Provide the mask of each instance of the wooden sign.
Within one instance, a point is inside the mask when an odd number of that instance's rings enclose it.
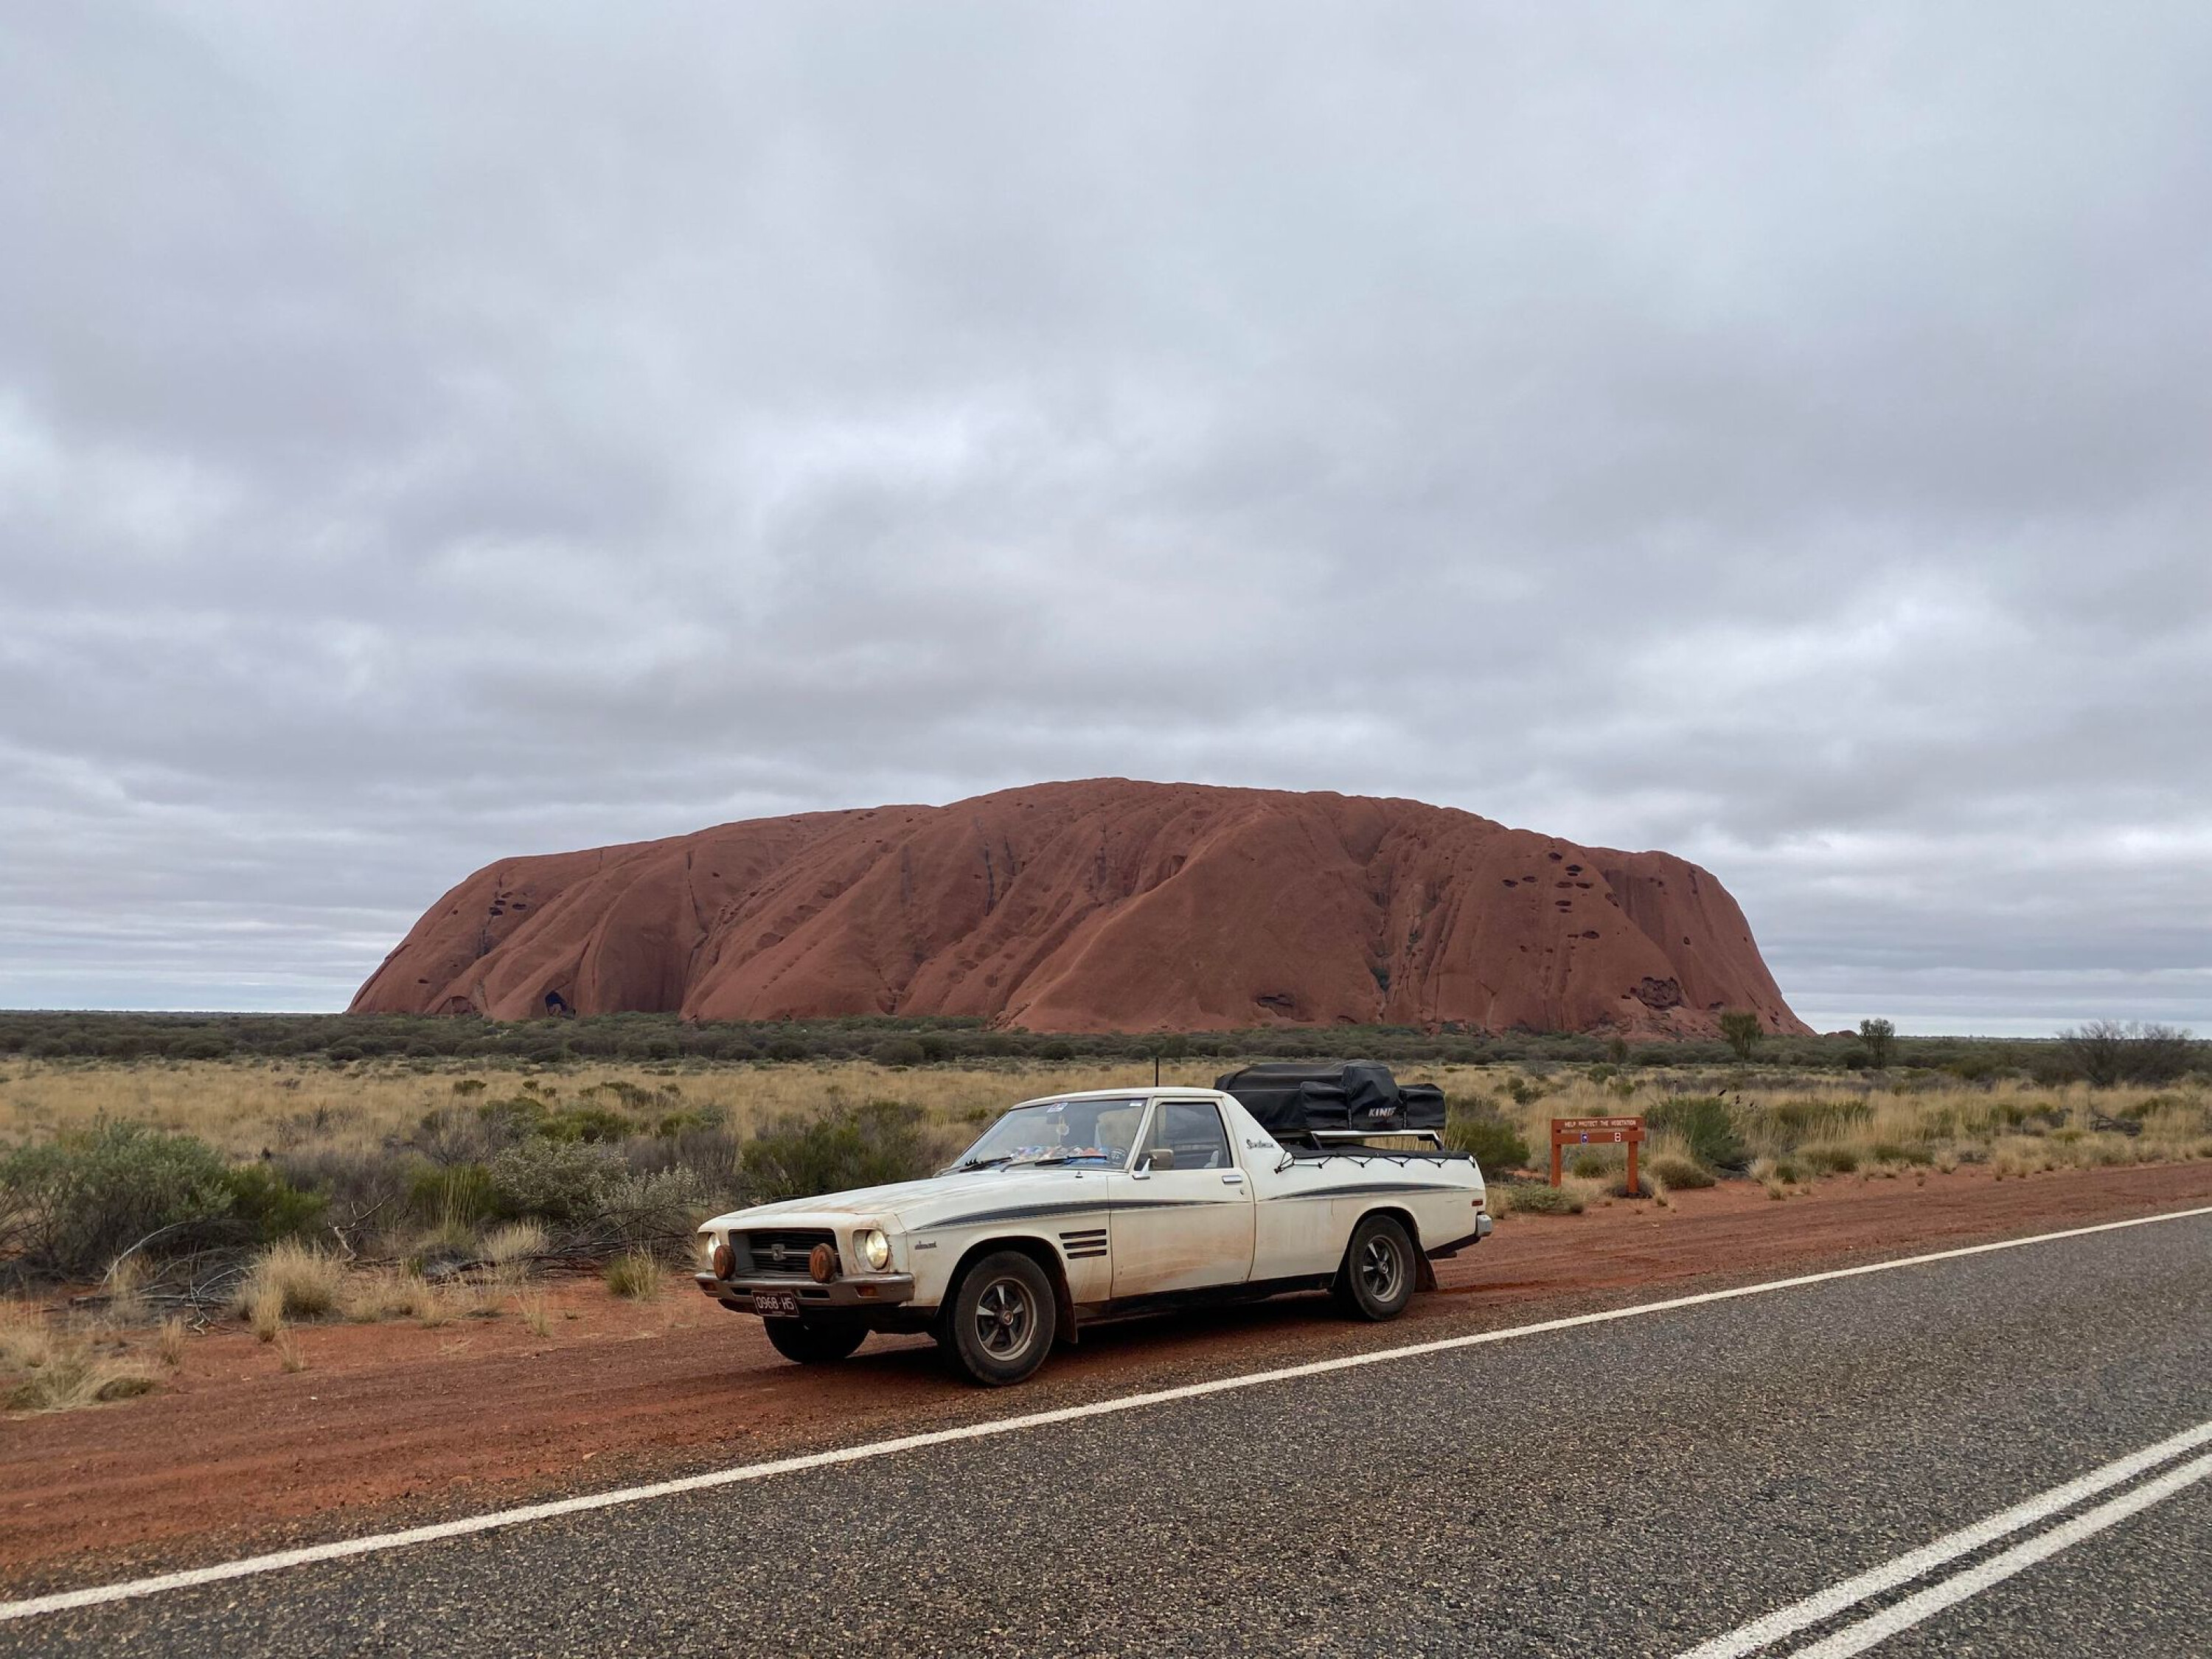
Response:
[[[1641,1193],[1638,1176],[1638,1149],[1645,1138],[1644,1120],[1639,1116],[1558,1118],[1551,1119],[1551,1185],[1556,1188],[1562,1184],[1563,1149],[1570,1146],[1595,1145],[1625,1145],[1627,1150],[1627,1189],[1632,1195]]]

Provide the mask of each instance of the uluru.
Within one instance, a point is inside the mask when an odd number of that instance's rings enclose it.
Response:
[[[653,842],[499,860],[465,878],[428,910],[353,999],[354,1012],[476,1013],[503,1020],[573,1012],[673,1012],[705,1022],[859,1015],[968,1016],[1039,1031],[1189,1030],[1343,1023],[1665,1036],[1711,1036],[1723,1010],[1750,1009],[1770,1032],[1808,1032],[1785,1003],[1735,901],[1710,873],[1674,854],[1590,848],[1410,799],[1111,780],[1038,784],[939,806],[901,805],[754,819]]]

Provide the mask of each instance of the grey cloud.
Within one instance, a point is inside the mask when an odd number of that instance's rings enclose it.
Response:
[[[1664,845],[1711,865],[1741,896],[1788,993],[1819,1024],[1887,1012],[1910,1028],[2035,1030],[2106,1012],[2212,1025],[2204,731],[2212,726],[2212,562],[2202,552],[2212,407],[2212,21],[2197,8],[2024,6],[1990,16],[1914,7],[969,7],[739,14],[674,3],[642,9],[47,8],[14,22],[0,97],[0,1002],[331,1006],[437,891],[498,854],[683,831],[722,817],[911,799],[1102,772],[1415,795],[1607,845]]]

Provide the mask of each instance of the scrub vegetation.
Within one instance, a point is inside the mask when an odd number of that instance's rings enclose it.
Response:
[[[589,1272],[620,1295],[650,1294],[706,1213],[741,1204],[907,1178],[943,1165],[1004,1105],[1059,1090],[1210,1080],[1251,1059],[1370,1054],[1447,1093],[1449,1143],[1475,1154],[1493,1179],[1493,1212],[1574,1214],[1623,1188],[1617,1149],[1580,1148],[1562,1190],[1543,1185],[1550,1117],[1641,1114],[1650,1129],[1641,1169],[1656,1196],[1744,1180],[1784,1199],[1823,1179],[1883,1180],[1964,1169],[2010,1180],[2055,1170],[2212,1157],[2212,1080],[2203,1045],[2156,1028],[2101,1028],[2045,1042],[1936,1042],[1869,1029],[1853,1037],[1764,1040],[1741,1061],[1723,1042],[1642,1047],[1587,1038],[1497,1038],[1380,1030],[1037,1039],[952,1022],[817,1021],[772,1037],[644,1017],[499,1027],[467,1020],[0,1015],[0,1285],[77,1310],[63,1321],[11,1303],[0,1352],[0,1395],[16,1410],[95,1403],[145,1389],[179,1362],[186,1331],[238,1321],[296,1360],[295,1328],[320,1321],[546,1319],[530,1283],[544,1273]],[[141,1366],[101,1344],[123,1329],[161,1364]],[[585,1056],[596,1045],[636,1052],[634,1060]]]

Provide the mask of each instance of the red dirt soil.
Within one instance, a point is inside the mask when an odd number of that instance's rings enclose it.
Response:
[[[1187,1030],[1346,1022],[1711,1036],[1724,1008],[1755,1010],[1767,1030],[1804,1034],[1764,964],[1741,909],[1712,875],[1669,854],[1590,848],[1413,800],[1099,780],[1033,786],[939,807],[903,806],[746,821],[669,840],[499,861],[441,897],[355,997],[353,1012],[533,1018],[562,1006],[575,1012],[676,1012],[706,1021],[848,1015],[970,1015],[1040,1031]]]
[[[1579,1217],[1506,1216],[1490,1241],[1439,1267],[1439,1294],[1418,1297],[1404,1320],[1385,1328],[1347,1325],[1314,1297],[1092,1329],[1016,1394],[979,1391],[945,1377],[927,1339],[875,1339],[844,1365],[803,1370],[775,1357],[756,1321],[722,1311],[683,1279],[654,1302],[615,1302],[595,1280],[553,1286],[550,1335],[537,1337],[513,1314],[428,1328],[411,1324],[309,1327],[295,1333],[307,1368],[287,1374],[274,1350],[235,1325],[191,1338],[172,1388],[155,1396],[67,1414],[0,1419],[0,1575],[23,1591],[502,1507],[559,1492],[589,1490],[1321,1357],[1547,1316],[1583,1302],[1612,1304],[1658,1292],[2183,1207],[2212,1199],[2212,1163],[1993,1178],[1982,1172],[1831,1182],[1780,1202],[1747,1182],[1677,1195],[1669,1207],[1620,1202]]]

